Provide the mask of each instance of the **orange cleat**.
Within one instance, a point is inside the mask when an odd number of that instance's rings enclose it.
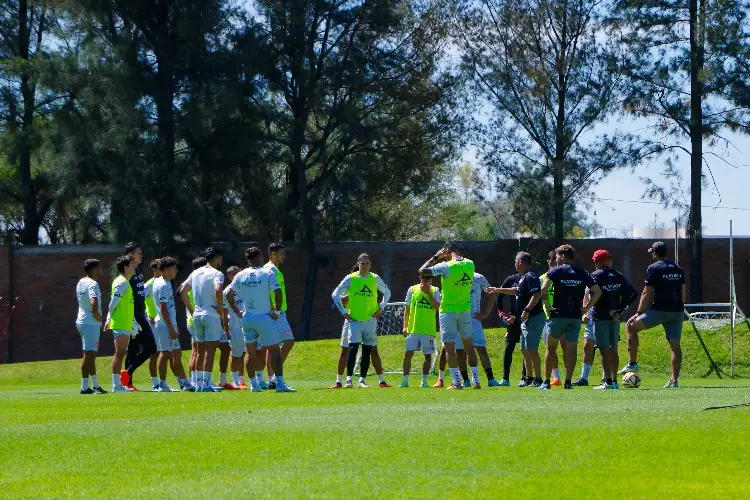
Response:
[[[135,387],[131,382],[124,387],[126,387],[132,391],[135,392],[140,392],[140,390]]]
[[[444,387],[444,383],[443,379],[438,379],[436,383],[433,386],[433,388],[442,388]]]
[[[481,387],[479,383],[474,383],[472,386],[473,389],[477,390],[481,389]]]
[[[393,387],[386,382],[380,382],[379,385],[380,388],[390,388]]]
[[[239,389],[243,390],[247,390],[248,388],[248,387],[245,382],[241,382],[238,387]]]
[[[562,386],[560,379],[553,379],[551,383],[551,386]]]
[[[460,385],[452,384],[446,388],[448,389],[446,390],[462,390],[464,386]]]
[[[131,385],[132,380],[130,374],[126,371],[128,370],[122,370],[120,373],[120,382],[122,386],[127,387]]]
[[[240,390],[240,388],[228,383],[220,386],[223,390]]]
[[[330,389],[340,389],[344,386],[339,382],[337,382],[330,386]]]

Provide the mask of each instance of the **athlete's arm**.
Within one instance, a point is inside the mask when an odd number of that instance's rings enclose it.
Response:
[[[594,284],[589,287],[589,291],[590,299],[587,304],[582,307],[581,311],[585,316],[588,312],[598,301],[602,295],[602,289],[596,284]]]
[[[159,302],[159,309],[161,317],[168,327],[170,339],[175,339],[179,337],[179,335],[172,323],[169,313],[168,302]]]
[[[542,304],[544,309],[547,314],[552,310],[552,305],[549,301],[549,295],[548,291],[550,286],[552,285],[552,281],[547,277],[542,284],[541,293],[543,297]]]
[[[410,312],[409,302],[407,302],[405,307],[404,310],[404,316],[402,332],[404,336],[408,336],[408,326],[409,322]]]
[[[448,250],[442,247],[438,252],[420,267],[419,273],[424,276],[436,276],[439,274],[434,274],[431,268],[437,264],[448,254]]]
[[[384,295],[380,304],[380,309],[383,310],[385,306],[389,301],[391,297],[391,292],[389,288],[385,283],[380,276],[376,276],[376,282],[378,287],[378,291]]]
[[[92,311],[92,315],[96,321],[100,323],[102,322],[102,318],[98,310],[99,308],[99,298],[97,297],[90,297],[89,300],[91,307]]]
[[[515,295],[516,295],[518,287],[513,287],[505,288],[501,287],[501,288],[490,287],[487,289],[487,293],[492,294]]]
[[[631,324],[638,320],[641,314],[642,314],[653,304],[654,296],[654,291],[652,286],[646,285],[643,290],[640,299],[637,311],[626,323]]]
[[[227,302],[229,303],[230,307],[235,313],[238,317],[242,318],[242,313],[236,303],[235,296],[235,291],[230,284],[230,288],[228,288],[226,295]]]
[[[439,289],[433,294],[431,293],[431,289],[428,293],[428,296],[433,307],[436,310],[440,308],[441,297],[441,293]]]
[[[194,313],[194,308],[189,298],[188,294],[192,288],[189,280],[183,283],[178,291],[183,302],[192,317]]]
[[[349,287],[351,283],[351,277],[346,276],[335,289],[332,294],[332,299],[340,313],[346,317],[349,316],[347,310],[343,304],[341,297],[345,294]],[[350,318],[345,318],[352,320]]]

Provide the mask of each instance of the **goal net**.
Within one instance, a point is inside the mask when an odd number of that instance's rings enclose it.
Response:
[[[404,311],[406,306],[406,302],[393,302],[386,304],[383,314],[378,319],[377,333],[378,337],[389,336],[399,336],[401,341],[393,342],[379,342],[378,349],[385,374],[402,374],[406,340],[403,334]],[[412,360],[410,374],[422,374],[423,363],[424,359],[421,352],[416,352]],[[435,369],[439,352],[439,346],[432,358],[430,370],[431,374]],[[354,374],[358,376],[361,356],[361,349],[357,356],[357,363]],[[374,368],[371,363],[368,375],[374,375]]]

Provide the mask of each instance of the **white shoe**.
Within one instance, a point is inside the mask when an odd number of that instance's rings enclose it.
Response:
[[[358,387],[361,388],[366,388],[370,387],[363,381],[361,381],[358,383]]]
[[[601,383],[600,385],[593,388],[593,390],[603,390],[608,388],[608,385],[605,383]]]
[[[161,392],[180,392],[175,389],[171,388],[167,383],[165,383],[161,385]]]
[[[126,387],[122,386],[113,386],[112,392],[115,393],[127,393],[134,392],[132,391]]]
[[[163,388],[159,385],[156,385],[152,387],[152,392],[163,392],[162,389]]]

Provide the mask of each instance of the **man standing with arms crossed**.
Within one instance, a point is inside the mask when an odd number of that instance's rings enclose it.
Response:
[[[684,304],[686,293],[685,276],[681,267],[667,258],[667,246],[659,240],[648,250],[656,262],[647,268],[645,286],[642,292],[637,312],[627,321],[627,327],[629,350],[629,363],[619,373],[638,372],[637,354],[639,345],[639,332],[659,325],[663,325],[671,351],[671,378],[664,388],[678,388],[678,379],[681,367],[682,353],[680,344],[684,317]]]
[[[86,276],[79,281],[76,287],[76,292],[78,304],[78,313],[76,321],[76,327],[81,337],[83,356],[81,367],[82,376],[80,394],[105,394],[107,391],[100,387],[96,373],[96,357],[99,345],[102,319],[101,292],[98,283],[101,273],[100,261],[93,259],[87,259],[84,263],[84,269]],[[89,384],[89,377],[91,381],[91,388]]]
[[[550,315],[547,324],[549,335],[547,341],[547,351],[545,359],[545,379],[539,389],[546,390],[550,389],[550,377],[552,369],[552,360],[557,358],[556,349],[561,337],[566,339],[564,358],[566,373],[564,389],[572,389],[572,377],[575,367],[577,356],[577,348],[583,317],[599,299],[602,293],[599,287],[591,276],[584,270],[573,263],[575,252],[572,246],[566,244],[555,249],[558,265],[549,270],[542,286],[542,298],[548,301],[548,291],[550,286],[554,285],[555,289],[553,303],[548,305]],[[582,304],[587,286],[590,290],[591,299],[586,305]]]
[[[443,247],[420,268],[419,273],[424,276],[440,276],[442,280],[442,300],[440,306],[440,327],[442,340],[445,344],[449,368],[453,382],[447,389],[463,389],[459,372],[456,351],[456,343],[461,341],[468,356],[468,361],[471,368],[474,388],[480,389],[478,377],[477,357],[473,348],[472,335],[471,292],[474,279],[475,267],[472,261],[461,256],[460,248],[453,242],[446,242]]]

